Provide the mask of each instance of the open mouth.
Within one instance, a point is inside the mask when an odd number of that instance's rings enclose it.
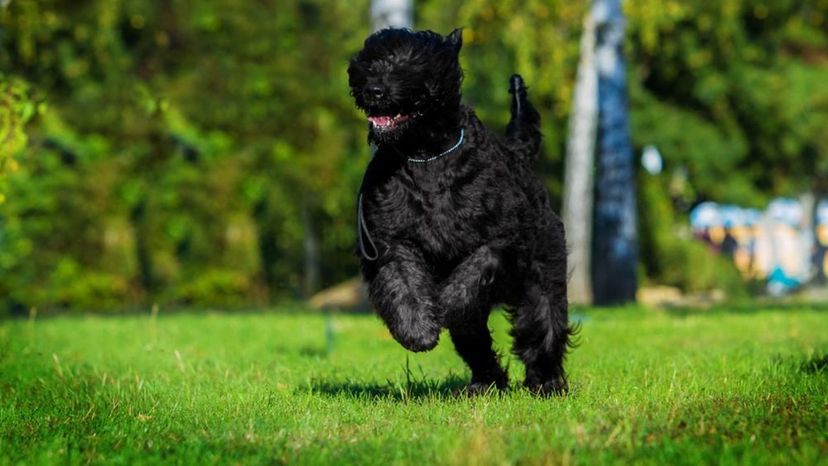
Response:
[[[400,124],[408,120],[410,116],[406,115],[397,114],[396,116],[368,116],[368,119],[376,129],[385,130],[392,129],[396,127]]]

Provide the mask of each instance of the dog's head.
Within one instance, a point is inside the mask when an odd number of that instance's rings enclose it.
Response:
[[[373,34],[366,39],[363,49],[352,58],[348,70],[351,93],[357,105],[367,116],[370,123],[369,138],[376,143],[395,142],[408,132],[426,124],[430,118],[458,110],[460,103],[460,92],[463,75],[459,64],[458,57],[462,42],[462,32],[458,28],[446,37],[430,31],[412,31],[404,29],[384,29]]]

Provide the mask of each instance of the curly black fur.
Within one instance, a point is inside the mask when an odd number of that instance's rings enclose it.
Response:
[[[361,270],[369,285],[370,298],[395,339],[410,351],[426,351],[436,347],[442,328],[447,328],[458,353],[472,369],[471,392],[507,386],[507,377],[493,348],[487,320],[493,305],[504,304],[510,309],[514,352],[526,365],[525,386],[541,393],[562,393],[568,389],[563,364],[571,329],[568,324],[566,290],[567,271],[564,227],[551,208],[549,196],[533,169],[540,145],[539,115],[528,100],[522,78],[515,74],[510,81],[512,116],[504,140],[486,129],[470,108],[461,104],[462,71],[457,60],[462,43],[459,29],[446,37],[432,32],[386,29],[369,36],[360,52],[351,60],[348,71],[352,97],[369,118],[369,140],[377,149],[365,173],[360,196],[360,239],[373,252],[361,255]],[[464,141],[457,148],[433,160],[419,164],[456,146],[462,131]]]

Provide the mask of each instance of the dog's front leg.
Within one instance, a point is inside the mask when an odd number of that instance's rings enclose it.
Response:
[[[446,309],[445,322],[450,329],[453,322],[468,322],[470,317],[469,313],[480,313],[482,308],[488,307],[488,295],[489,288],[496,276],[500,262],[498,256],[490,246],[484,245],[477,249],[454,269],[449,277],[441,283],[439,293],[439,302]]]
[[[435,301],[435,285],[419,252],[404,246],[393,246],[381,259],[376,274],[369,282],[369,290],[370,298],[395,339],[406,348],[415,352],[431,350],[437,344],[442,326],[440,311]]]

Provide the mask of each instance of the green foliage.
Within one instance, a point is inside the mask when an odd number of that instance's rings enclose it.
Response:
[[[646,277],[657,277],[657,283],[680,288],[683,292],[696,292],[715,289],[724,291],[731,300],[736,300],[746,297],[747,289],[734,265],[727,259],[709,249],[707,245],[692,239],[687,219],[678,217],[668,192],[669,188],[661,185],[658,178],[644,174],[639,181],[638,201],[641,259]]]
[[[314,235],[325,261],[323,284],[331,284],[356,272],[352,257],[354,197],[368,151],[344,78],[348,55],[358,48],[366,32],[352,33],[366,25],[362,15],[348,15],[352,5],[331,6],[324,2],[201,2],[192,6],[150,2],[39,2],[20,0],[0,12],[0,26],[4,31],[0,65],[31,77],[32,85],[46,96],[50,108],[34,122],[31,133],[34,144],[22,158],[23,170],[11,180],[13,204],[5,207],[4,265],[0,270],[0,289],[13,307],[110,307],[117,296],[126,307],[150,302],[232,304],[259,302],[311,291],[304,286],[303,238]],[[96,301],[91,287],[81,285],[88,278],[114,299]],[[73,264],[61,269],[60,279],[53,278],[58,263]],[[79,296],[80,290],[90,290],[90,297]]]
[[[19,164],[13,157],[24,148],[27,140],[23,127],[35,112],[35,104],[29,99],[28,90],[24,83],[17,79],[9,79],[0,72],[0,204],[5,201],[5,179],[8,173],[16,172],[19,168]]]
[[[686,166],[699,197],[751,205],[762,205],[769,196],[796,193],[800,190],[821,188],[825,183],[825,133],[828,127],[828,89],[824,84],[828,75],[828,36],[825,26],[828,21],[828,2],[821,0],[801,2],[786,0],[761,1],[729,0],[718,2],[679,2],[675,0],[648,0],[626,3],[630,18],[630,40],[636,80],[645,89],[633,104],[634,138],[641,143],[659,142],[669,164]],[[725,176],[729,183],[720,183]]]
[[[259,303],[302,296],[354,274],[354,201],[368,155],[364,118],[353,108],[346,80],[347,60],[369,33],[368,2],[206,0],[197,2],[13,0],[0,13],[0,194],[8,200],[0,206],[0,294],[6,307],[122,308],[160,303]],[[705,199],[759,206],[772,196],[808,189],[827,191],[828,77],[828,0],[785,0],[698,2],[643,0],[627,3],[633,138],[636,148],[656,143],[665,159],[664,187],[679,173],[686,178],[681,196],[670,195],[676,223],[690,203]],[[586,2],[470,0],[455,4],[426,0],[415,3],[417,26],[445,33],[464,26],[465,98],[493,128],[504,128],[508,114],[507,78],[513,71],[524,74],[544,121],[545,155],[539,168],[557,204],[560,200],[565,139]],[[713,277],[692,285],[688,280],[707,274],[669,275],[682,257],[697,258],[692,246],[669,240],[676,226],[658,227],[656,246],[646,268],[652,280],[677,283],[688,289],[707,286]]]
[[[824,461],[828,414],[828,324],[824,309],[753,309],[676,314],[630,308],[623,312],[592,310],[585,312],[579,346],[567,359],[572,391],[566,398],[540,399],[519,388],[522,366],[511,358],[512,390],[470,399],[452,396],[451,391],[462,386],[469,375],[447,338],[433,352],[410,354],[393,341],[377,319],[369,316],[333,316],[333,349],[325,349],[325,316],[301,314],[191,314],[142,316],[35,319],[0,322],[0,461],[4,464],[372,464],[745,464],[819,464]],[[498,347],[509,347],[507,319],[497,312],[491,319]]]
[[[826,23],[828,19],[828,1],[797,2],[786,0],[754,2],[731,0],[719,2],[679,2],[672,0],[650,0],[626,3],[631,20],[629,40],[635,75],[631,85],[632,131],[636,144],[655,144],[665,158],[666,173],[657,181],[644,174],[640,184],[643,250],[648,277],[688,289],[716,286],[737,294],[741,287],[733,270],[697,244],[689,243],[674,231],[685,223],[673,212],[696,201],[708,199],[762,208],[772,196],[797,194],[805,190],[825,193],[828,147],[823,136],[828,130],[828,63]],[[665,195],[676,178],[681,178],[682,192],[671,192],[672,206]]]

